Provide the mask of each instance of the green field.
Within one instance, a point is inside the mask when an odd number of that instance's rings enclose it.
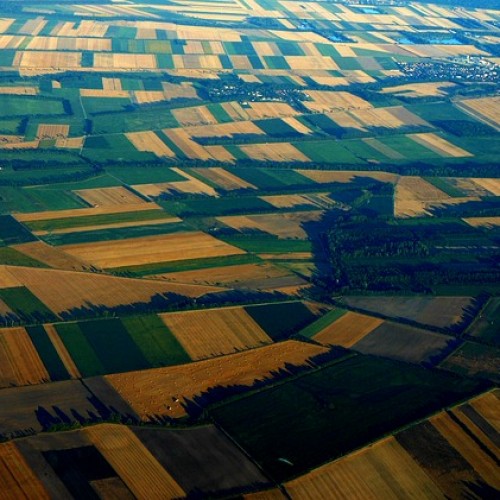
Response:
[[[344,315],[347,311],[343,309],[333,309],[325,314],[315,321],[301,330],[300,330],[298,334],[303,337],[312,338],[331,324]]]
[[[0,288],[0,298],[12,311],[22,321],[26,323],[38,323],[52,321],[56,319],[55,315],[27,288],[22,286],[6,288]]]

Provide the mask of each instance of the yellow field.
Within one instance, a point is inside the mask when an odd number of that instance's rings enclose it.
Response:
[[[293,341],[287,341],[226,356],[178,366],[118,374],[107,375],[105,378],[144,421],[154,415],[166,415],[173,418],[179,418],[186,415],[185,400],[191,400],[214,386],[227,387],[233,385],[252,386],[256,380],[261,380],[284,368],[286,364],[297,366],[302,366],[312,357],[327,352],[325,348],[316,345]]]
[[[93,68],[96,70],[109,71],[113,69],[116,70],[151,70],[157,68],[157,62],[155,56],[152,54],[138,54],[108,53],[96,52],[94,55],[94,59]]]
[[[175,153],[161,140],[155,132],[151,131],[146,131],[144,132],[131,132],[125,134],[132,144],[140,151],[146,151],[151,152],[160,157],[175,157]]]
[[[324,344],[339,345],[346,348],[350,348],[382,324],[384,320],[361,314],[352,312],[348,312],[314,336],[314,340]]]
[[[212,125],[210,125],[185,127],[185,129],[191,137],[232,137],[236,134],[249,134],[264,135],[264,132],[252,121],[239,121]]]
[[[275,102],[250,102],[249,104],[250,108],[245,109],[251,120],[255,120],[269,118],[289,117],[299,114],[296,110],[287,103]]]
[[[65,138],[68,136],[70,127],[69,125],[57,124],[39,124],[37,131],[37,138],[42,139],[48,139]]]
[[[118,78],[110,78],[102,77],[102,86],[104,90],[122,90],[121,80]]]
[[[269,161],[285,161],[283,162],[295,161],[310,162],[311,160],[300,151],[296,147],[289,143],[283,142],[284,143],[260,144],[242,145],[238,147],[247,155],[254,160]]]
[[[10,94],[15,95],[38,95],[38,88],[30,86],[11,86],[13,87],[0,86],[0,95]]]
[[[12,246],[16,250],[36,260],[56,269],[75,271],[82,271],[88,269],[89,265],[63,252],[57,247],[53,247],[41,241],[30,242]]]
[[[93,207],[110,207],[118,205],[144,205],[151,208],[155,208],[156,205],[151,205],[147,202],[124,187],[121,186],[117,187],[101,188],[78,190],[73,192]]]
[[[215,117],[211,113],[206,106],[195,106],[197,107],[181,108],[172,110],[173,115],[179,124],[183,127],[197,126],[204,125],[212,125],[218,123]]]
[[[56,144],[55,144],[57,148],[80,149],[83,147],[84,141],[84,137],[77,137],[73,138],[60,138],[56,139]]]
[[[279,195],[261,196],[260,198],[270,204],[277,208],[290,208],[304,206],[308,205],[320,208],[326,208],[333,205],[334,203],[328,196],[329,193],[314,193],[314,196],[297,194],[287,195]]]
[[[497,227],[500,227],[500,219],[499,215],[494,217],[477,217],[463,218],[462,220],[468,224],[473,227],[484,227],[490,229]]]
[[[162,85],[165,96],[170,100],[171,99],[181,98],[194,99],[198,98],[197,92],[192,83],[187,82],[183,82],[179,84],[174,84],[166,82],[162,82]]]
[[[499,95],[494,97],[487,97],[475,99],[469,99],[463,100],[458,103],[458,107],[473,114],[475,116],[498,129],[500,126],[500,99]]]
[[[191,232],[143,237],[126,240],[108,241],[60,246],[62,250],[79,259],[83,260],[101,268],[123,267],[173,261],[241,254],[245,252],[202,232]]]
[[[178,498],[185,497],[185,492],[153,456],[134,433],[128,427],[121,425],[104,424],[87,428],[83,431],[102,454],[106,460],[113,468],[136,498],[163,500],[167,498]]]
[[[322,499],[327,498],[343,500],[347,498],[368,499],[382,498],[387,499],[410,498],[443,499],[443,494],[435,484],[394,438],[390,437],[370,446],[331,463],[325,465],[284,485],[286,489],[292,499]]]
[[[477,473],[490,485],[495,488],[500,489],[500,477],[498,474],[498,467],[494,460],[488,455],[483,450],[476,441],[446,413],[444,412],[430,419],[431,423],[448,442],[454,448],[458,451],[466,461],[473,465]]]
[[[317,221],[322,217],[323,211],[306,211],[304,212],[299,212],[272,214],[240,216],[229,216],[217,217],[217,220],[237,230],[256,229],[278,236],[280,238],[307,238],[307,234],[303,228],[303,224],[308,222]]]
[[[273,343],[271,339],[248,314],[243,308],[225,308],[202,311],[194,311],[164,314],[159,315],[163,321],[179,341],[192,360],[199,360],[253,348],[264,344]]]
[[[24,328],[19,327],[17,328],[10,328],[0,329],[0,387],[9,387],[13,385],[24,385],[37,384],[49,381],[50,377],[41,360],[28,334]]]
[[[222,290],[220,288],[205,286],[168,283],[156,280],[135,279],[115,277],[97,273],[87,273],[12,266],[0,266],[0,288],[16,286],[25,286],[57,315],[75,308],[87,307],[91,305],[111,307],[142,302],[150,302],[152,297],[159,294],[172,293],[193,297],[198,297],[210,292]]]
[[[140,104],[145,104],[159,102],[164,101],[170,99],[166,95],[164,91],[141,91],[135,90],[137,91],[133,91],[133,95],[134,101]]]
[[[492,178],[493,179],[479,178],[474,178],[472,181],[485,189],[495,196],[500,196],[500,179]]]
[[[471,157],[473,155],[467,151],[452,144],[444,139],[433,133],[419,133],[406,135],[416,142],[434,151],[444,157]]]
[[[212,182],[216,184],[221,188],[225,190],[248,189],[258,189],[254,185],[247,182],[228,171],[220,167],[213,167],[209,168],[200,168],[194,169],[197,173]]]
[[[372,108],[371,104],[363,99],[347,92],[327,91],[320,91],[308,90],[307,93],[313,101],[304,101],[303,104],[312,111],[319,112],[326,112],[347,110],[364,109]]]
[[[216,161],[234,163],[235,158],[227,149],[222,146],[206,146],[205,149],[210,156]]]
[[[83,97],[111,98],[129,98],[130,94],[128,90],[114,89],[80,89],[80,95]]]
[[[29,499],[48,500],[51,498],[45,487],[37,477],[16,446],[14,442],[0,444],[0,494],[2,499],[9,500]]]
[[[185,129],[179,128],[174,129],[164,129],[163,131],[173,142],[178,147],[179,147],[188,158],[195,159],[208,160],[212,158],[205,148],[190,138],[188,133]]]
[[[13,66],[18,66],[20,70],[25,69],[32,71],[33,70],[44,72],[44,70],[56,70],[61,71],[75,69],[79,69],[81,66],[81,53],[77,52],[38,51],[18,51]]]
[[[422,97],[446,95],[446,91],[441,90],[448,88],[457,86],[453,82],[437,82],[415,83],[382,88],[381,93],[391,93],[401,95],[408,97]]]

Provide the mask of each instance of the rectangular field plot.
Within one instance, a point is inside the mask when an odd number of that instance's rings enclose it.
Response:
[[[452,401],[468,396],[479,389],[480,384],[445,374],[378,358],[365,357],[360,355],[314,373],[305,375],[295,380],[225,404],[210,410],[212,417],[275,478],[283,479],[300,473],[369,442],[376,436],[387,433],[416,419],[421,418]],[[287,458],[285,463],[280,457]]]
[[[23,243],[36,240],[35,239],[32,234],[22,225],[10,215],[0,215],[0,246]]]
[[[223,309],[200,311],[194,311],[178,313],[170,313],[161,315],[162,320],[172,332],[192,359],[197,360],[247,349],[272,342],[272,340],[242,308]]]

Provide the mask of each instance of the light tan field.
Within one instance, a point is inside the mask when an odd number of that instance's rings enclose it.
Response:
[[[396,186],[395,193],[395,200],[394,209],[396,217],[411,217],[428,214],[428,208],[430,204],[437,204],[449,201],[450,196],[423,179],[419,177],[408,176],[406,177],[401,177]]]
[[[312,111],[317,112],[326,112],[347,110],[364,109],[372,108],[371,104],[363,99],[347,92],[327,91],[322,91],[308,90],[307,94],[311,97],[312,101],[304,101],[303,104]]]
[[[25,137],[20,135],[0,134],[0,135],[0,146],[4,146],[5,144],[14,143],[21,143]]]
[[[130,132],[125,134],[132,144],[140,151],[146,151],[151,152],[160,157],[175,157],[175,153],[161,140],[155,132],[151,131],[145,131],[143,132]]]
[[[157,280],[135,279],[115,277],[97,273],[87,273],[13,266],[0,266],[0,288],[16,286],[25,286],[57,315],[75,308],[98,306],[114,307],[120,305],[149,302],[154,295],[172,293],[193,297],[198,297],[208,293],[222,290],[215,287],[168,283]]]
[[[224,123],[220,124],[199,126],[185,127],[185,129],[191,137],[232,137],[236,134],[249,134],[264,135],[264,132],[252,121],[238,121],[236,122]]]
[[[285,484],[286,490],[292,499],[321,499],[328,498],[341,500],[346,498],[371,499],[382,498],[386,499],[411,498],[444,499],[442,492],[404,449],[392,436],[375,444],[325,465],[301,477]]]
[[[244,308],[228,308],[163,314],[159,316],[179,341],[192,360],[199,360],[232,353],[271,343],[273,341],[248,314]]]
[[[458,451],[466,461],[473,465],[477,473],[490,485],[498,489],[500,488],[500,477],[498,474],[498,467],[494,460],[488,455],[483,450],[474,439],[457,424],[447,413],[444,412],[430,419],[431,423],[448,442],[454,448]]]
[[[178,498],[185,497],[185,492],[153,456],[134,433],[128,427],[121,425],[104,424],[90,427],[84,431],[127,486],[135,497],[154,500],[163,500],[167,498]]]
[[[80,89],[80,95],[83,97],[111,98],[130,98],[130,94],[128,90],[114,89]]]
[[[164,262],[231,255],[245,253],[244,251],[220,241],[213,237],[201,232],[184,233],[150,236],[125,240],[109,241],[61,246],[62,250],[77,258],[89,262],[97,267],[106,268],[124,267]]]
[[[383,154],[387,157],[391,159],[402,159],[406,158],[402,154],[378,140],[374,138],[365,138],[361,140],[377,151]]]
[[[18,66],[20,69],[39,70],[62,70],[79,69],[81,66],[81,52],[35,51],[19,51],[13,65],[18,61]]]
[[[181,98],[194,99],[198,98],[197,92],[192,83],[187,82],[183,82],[179,84],[174,84],[166,82],[162,82],[163,91],[168,100],[173,99]]]
[[[250,120],[250,116],[246,111],[238,102],[230,102],[222,103],[221,106],[231,118],[234,121],[239,121],[241,120],[246,121]]]
[[[78,190],[72,191],[93,207],[110,207],[118,205],[145,205],[150,208],[156,208],[124,187],[119,186],[117,187],[101,188]]]
[[[295,118],[293,117],[286,117],[281,120],[301,134],[311,134],[312,132],[309,128],[304,125]]]
[[[150,277],[159,278],[171,282],[199,284],[215,286],[225,286],[229,287],[238,285],[249,281],[262,280],[273,278],[277,278],[289,275],[290,273],[269,263],[257,264],[246,264],[188,271],[169,273],[151,276]]]
[[[180,126],[185,127],[205,125],[212,125],[218,123],[216,119],[209,110],[206,106],[197,106],[195,107],[181,108],[172,110],[173,115],[180,125]]]
[[[220,162],[229,163],[234,163],[235,158],[227,149],[222,146],[206,146],[205,149],[210,156],[215,160]]]
[[[24,328],[19,327],[17,328],[8,328],[0,329],[0,387],[4,387],[37,384],[49,381],[50,377],[41,360],[28,334]]]
[[[75,137],[73,138],[58,138],[57,137],[55,146],[58,148],[79,149],[83,148],[84,142],[84,137]]]
[[[110,71],[111,69],[120,70],[151,70],[157,68],[157,62],[154,54],[134,54],[112,53],[95,52],[94,55],[94,61],[93,68],[96,70],[103,70]]]
[[[36,476],[30,466],[25,459],[16,446],[14,442],[0,443],[0,490],[2,498],[6,500],[32,499],[43,500],[49,500],[51,497],[41,482]]]
[[[82,271],[88,269],[89,265],[63,252],[57,247],[53,247],[42,241],[35,241],[16,245],[12,245],[14,249],[28,256],[53,268],[57,269],[75,271]]]
[[[283,142],[283,143],[241,145],[239,148],[247,155],[254,160],[269,161],[282,161],[286,162],[293,161],[310,162],[311,160],[290,143]]]
[[[500,196],[500,179],[492,178],[493,179],[481,178],[474,178],[472,181],[485,189],[495,196]]]
[[[174,129],[164,129],[163,131],[168,138],[172,140],[175,145],[181,149],[188,158],[195,159],[208,160],[212,158],[205,148],[193,140],[191,138],[186,130],[181,128]]]
[[[105,378],[117,391],[124,400],[128,402],[141,419],[147,420],[154,415],[164,415],[175,418],[186,416],[185,400],[190,400],[215,386],[225,387],[233,385],[252,386],[255,380],[260,380],[270,377],[272,373],[284,368],[286,364],[303,367],[311,357],[327,352],[327,349],[316,345],[292,341],[286,341],[243,352],[184,365],[142,371],[108,375]]]
[[[66,348],[66,347],[59,336],[56,329],[53,324],[45,324],[44,328],[48,336],[61,360],[72,379],[77,379],[82,377],[77,367]]]
[[[68,218],[75,218],[89,216],[109,214],[117,214],[127,212],[151,210],[158,209],[159,216],[162,212],[159,206],[154,203],[144,203],[138,204],[135,202],[128,204],[121,204],[88,208],[73,209],[54,211],[50,211],[26,213],[18,213],[14,214],[15,218],[21,222],[26,222],[57,219]]]
[[[439,96],[446,95],[446,91],[441,90],[456,86],[456,84],[449,82],[427,82],[425,83],[414,83],[382,88],[381,93],[391,93],[401,95],[408,97],[420,97]]]
[[[10,87],[4,86],[0,86],[0,94],[3,95],[7,94],[10,95],[38,95],[38,88],[31,86],[14,86]]]
[[[473,155],[467,151],[452,144],[444,139],[433,133],[420,133],[416,134],[408,134],[407,137],[435,152],[441,156],[446,157],[472,157]]]
[[[463,219],[466,223],[473,227],[484,227],[489,229],[497,227],[500,227],[500,217],[496,216],[497,217],[472,217]]]
[[[250,108],[244,108],[251,120],[255,120],[269,118],[289,117],[299,114],[298,111],[286,103],[276,102],[250,102],[249,104]]]
[[[141,91],[137,90],[133,92],[134,101],[140,104],[145,104],[159,102],[164,101],[169,99],[166,96],[164,91]]]
[[[498,411],[500,396],[500,392],[497,388],[496,390],[489,392],[470,401],[471,406],[484,418],[485,418],[492,427],[498,432],[500,432],[500,415]]]
[[[389,182],[393,183],[397,182],[399,176],[395,174],[384,172],[345,171],[312,170],[295,170],[300,174],[318,183],[350,183],[357,177],[366,177],[375,179],[384,182]]]
[[[358,342],[384,322],[384,320],[349,311],[313,337],[315,340],[323,344],[338,345],[349,348]]]
[[[42,139],[48,139],[65,138],[68,136],[70,127],[69,125],[57,124],[39,124],[37,131],[37,138]]]
[[[15,143],[8,142],[2,144],[2,148],[7,150],[14,149],[37,149],[39,145],[39,140],[34,140],[32,141],[21,142]]]
[[[282,195],[261,196],[260,198],[270,204],[277,208],[290,208],[304,206],[314,206],[320,208],[326,208],[335,204],[328,196],[328,193],[315,193],[312,195],[302,194]]]
[[[212,167],[210,168],[198,168],[194,169],[197,173],[212,182],[216,184],[225,190],[250,189],[258,189],[254,185],[247,182],[228,171],[220,167]]]
[[[467,111],[488,124],[498,129],[500,126],[500,99],[499,95],[494,97],[487,97],[475,99],[469,99],[463,100],[455,104],[461,109]]]
[[[281,213],[273,214],[238,216],[229,216],[217,217],[218,220],[226,225],[238,230],[244,231],[246,229],[258,229],[277,236],[280,238],[307,238],[307,234],[302,226],[305,223],[318,221],[323,216],[323,211],[306,211],[304,212]]]
[[[121,80],[118,78],[109,78],[103,77],[102,80],[102,86],[104,90],[122,90]]]

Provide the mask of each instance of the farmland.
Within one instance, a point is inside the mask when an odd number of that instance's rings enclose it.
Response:
[[[498,0],[358,1],[237,0],[90,2],[44,1],[0,1],[0,492],[6,498],[451,498],[496,498],[498,489],[500,265],[499,74],[500,14]]]

